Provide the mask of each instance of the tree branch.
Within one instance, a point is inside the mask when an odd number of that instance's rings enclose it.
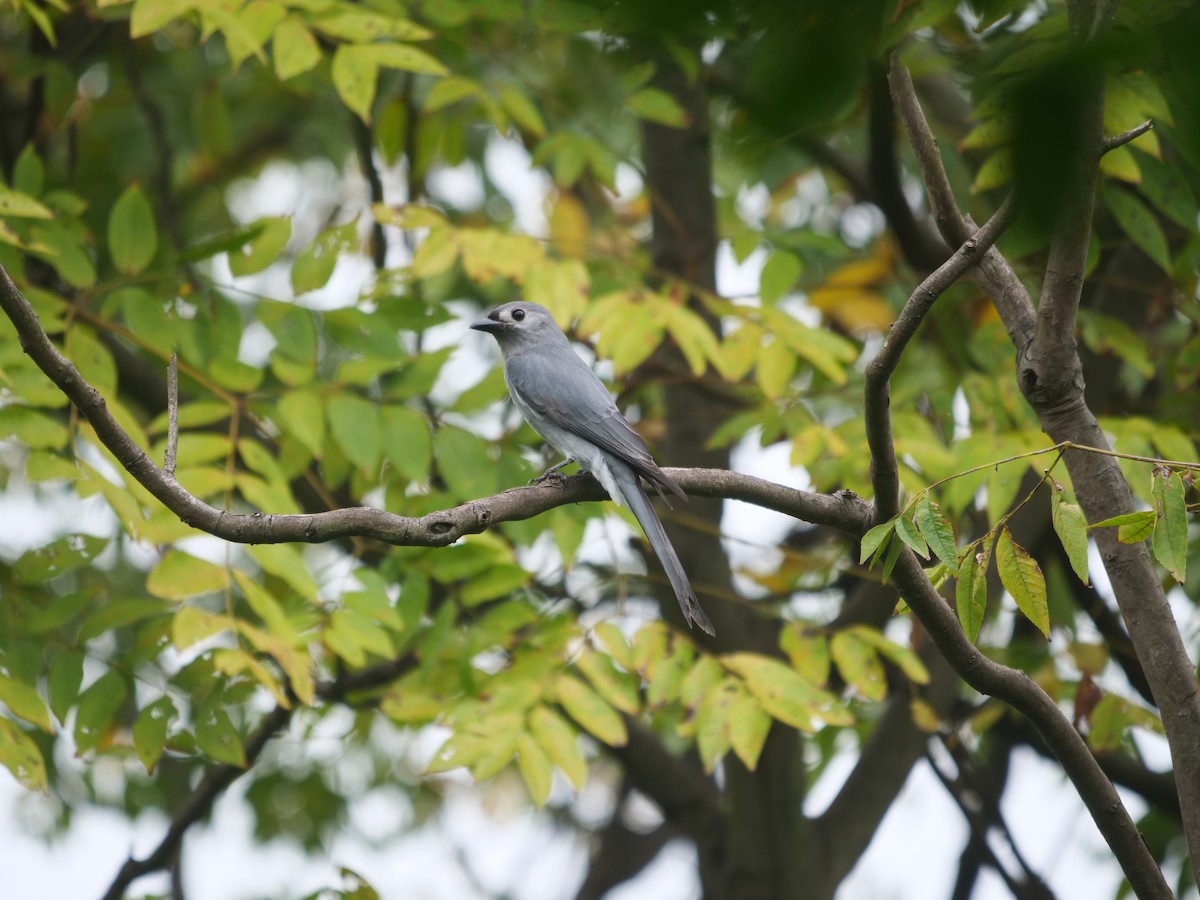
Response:
[[[1015,217],[1015,208],[1011,195],[985,225],[963,243],[951,257],[923,281],[910,297],[890,331],[882,348],[867,368],[865,376],[865,410],[866,432],[871,454],[872,476],[878,522],[887,521],[899,512],[899,478],[890,418],[890,380],[898,365],[906,347],[935,301],[987,252]]]
[[[136,880],[148,874],[178,866],[182,840],[188,830],[211,812],[212,807],[228,787],[251,768],[272,738],[290,722],[296,708],[278,705],[266,715],[246,740],[244,747],[245,766],[221,764],[208,769],[197,786],[176,809],[166,833],[156,848],[142,860],[130,858],[125,862],[102,900],[123,900],[128,887]],[[316,685],[315,694],[328,702],[339,702],[352,692],[381,686],[389,683],[411,669],[415,661],[411,654],[344,674],[333,680]]]
[[[977,229],[973,221],[959,210],[939,153],[938,147],[920,104],[909,72],[893,53],[889,73],[889,82],[897,109],[903,122],[921,171],[931,209],[940,232],[951,246],[961,246]],[[993,248],[984,254],[976,270],[976,277],[993,302],[1015,346],[1020,350],[1032,340],[1035,327],[1035,315],[1032,300],[1018,276],[999,251]]]
[[[518,488],[414,519],[367,507],[347,508],[312,514],[277,515],[260,513],[236,514],[211,506],[189,493],[157,466],[115,420],[102,397],[48,339],[35,312],[5,272],[0,267],[0,305],[17,329],[23,349],[85,416],[104,445],[136,480],[186,524],[235,543],[319,543],[352,536],[370,537],[394,545],[439,547],[449,545],[464,535],[479,533],[500,522],[527,519],[568,503],[601,500],[607,496],[591,476],[573,476],[560,483]],[[854,534],[859,533],[868,510],[863,500],[849,492],[826,495],[792,489],[756,477],[723,470],[665,469],[686,490],[697,496],[738,499],[773,509],[813,523],[829,525]]]
[[[1101,147],[1101,155],[1109,152],[1132,141],[1151,130],[1154,126],[1153,120],[1147,120],[1141,124],[1104,140]]]
[[[902,550],[893,572],[894,582],[944,657],[974,689],[1007,702],[1025,716],[1050,748],[1077,790],[1138,897],[1170,899],[1173,894],[1115,789],[1093,757],[1085,742],[1056,704],[1025,672],[1005,666],[986,657],[967,639],[954,612],[929,581],[915,555],[906,548]]]

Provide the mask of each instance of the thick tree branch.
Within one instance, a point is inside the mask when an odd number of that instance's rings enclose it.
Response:
[[[865,378],[865,410],[866,432],[871,454],[872,475],[878,522],[887,521],[899,512],[899,477],[890,419],[890,381],[909,342],[939,296],[959,279],[986,254],[1016,215],[1011,196],[981,229],[965,241],[951,257],[923,281],[910,297],[890,331],[882,348],[867,368]]]
[[[1025,672],[1001,665],[985,656],[967,639],[954,612],[929,581],[915,555],[906,548],[902,550],[893,573],[894,582],[942,654],[971,687],[1006,702],[1027,717],[1051,749],[1076,788],[1138,897],[1171,899],[1172,893],[1111,782],[1100,768],[1084,741],[1056,704]]]
[[[961,246],[977,229],[974,222],[960,211],[941,160],[937,144],[920,104],[909,72],[893,53],[889,74],[889,81],[896,106],[916,155],[935,222],[942,235],[951,246]],[[1035,315],[1032,300],[1018,276],[999,251],[993,247],[983,257],[976,270],[976,277],[991,299],[1002,319],[1015,346],[1022,349],[1032,338],[1035,326]]]
[[[1086,111],[1091,132],[1081,143],[1080,156],[1073,168],[1093,170],[1069,188],[1065,204],[1072,207],[1056,224],[1049,269],[1044,280],[1042,307],[1035,316],[1030,298],[998,251],[995,263],[980,265],[979,278],[1005,323],[1017,351],[1019,385],[1052,440],[1102,448],[1109,444],[1085,400],[1078,356],[1074,346],[1075,315],[1094,202],[1095,171],[1103,142],[1098,123],[1103,83],[1094,78]],[[1100,529],[1095,535],[1116,599],[1162,716],[1179,786],[1184,828],[1194,868],[1200,858],[1200,698],[1195,673],[1145,544],[1121,545],[1112,529]],[[931,204],[940,210],[938,223],[952,229],[967,221],[959,214],[908,73],[893,56],[890,83],[923,170]],[[1132,495],[1116,460],[1099,454],[1068,451],[1063,455],[1080,503],[1090,523],[1133,511]],[[1081,0],[1072,15],[1091,17],[1083,33],[1092,34],[1093,25],[1109,16],[1104,10],[1093,15],[1091,4]],[[1030,351],[1035,343],[1056,357],[1049,361]]]
[[[352,536],[370,537],[393,545],[443,547],[468,534],[478,533],[500,522],[530,518],[565,504],[606,498],[606,494],[590,476],[576,476],[557,483],[516,489],[417,518],[399,516],[380,509],[361,507],[298,515],[234,514],[202,502],[165,474],[117,423],[102,397],[49,340],[32,308],[0,267],[0,306],[16,327],[24,350],[87,418],[102,443],[136,480],[185,523],[218,537],[238,543],[319,543]],[[857,534],[865,517],[866,505],[849,491],[830,496],[788,488],[762,479],[724,470],[666,469],[684,489],[697,496],[736,498],[800,518]]]

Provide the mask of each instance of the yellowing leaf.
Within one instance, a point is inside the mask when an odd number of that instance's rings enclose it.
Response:
[[[726,668],[741,676],[750,692],[768,714],[784,723],[808,732],[815,732],[821,723],[840,725],[850,724],[853,720],[849,712],[838,698],[813,686],[794,670],[780,661],[753,653],[737,653],[722,657],[721,662]]]
[[[222,589],[229,585],[229,573],[225,568],[175,549],[167,551],[146,577],[146,588],[152,595],[169,600],[182,600],[189,597]]]
[[[1122,543],[1131,544],[1140,542],[1151,536],[1155,529],[1157,521],[1157,516],[1155,510],[1145,510],[1109,518],[1092,526],[1092,528],[1111,527],[1118,527],[1118,540]]]
[[[759,350],[756,368],[757,382],[765,397],[772,400],[781,398],[787,392],[796,368],[796,356],[784,342],[776,338]]]
[[[575,257],[582,257],[586,251],[590,226],[587,213],[581,201],[573,194],[566,192],[560,192],[554,201],[549,218],[549,224],[551,245],[556,252],[564,256]]]
[[[531,267],[525,277],[525,296],[529,300],[546,306],[559,324],[565,328],[586,309],[590,286],[590,278],[586,265],[580,259],[554,260],[547,259]]]
[[[1107,175],[1128,183],[1139,184],[1142,179],[1140,168],[1134,155],[1127,144],[1108,151],[1101,157],[1099,166],[1101,171]]]
[[[1004,147],[991,154],[980,167],[971,189],[973,193],[980,193],[1009,183],[1012,178],[1012,154],[1010,148]]]
[[[1045,580],[1037,563],[1025,550],[1015,543],[1006,526],[998,537],[996,547],[996,561],[1002,584],[1013,597],[1020,611],[1049,639],[1050,624]]]
[[[828,318],[849,331],[885,331],[894,320],[895,316],[883,295],[876,291],[864,290],[860,288],[839,288],[821,287],[810,292],[808,300],[810,306],[819,310]]]
[[[849,631],[839,631],[834,633],[830,640],[830,649],[832,658],[843,678],[863,699],[879,701],[887,696],[887,683],[883,668],[873,647],[861,640],[857,634]]]
[[[771,726],[771,719],[756,699],[744,691],[740,691],[734,697],[728,707],[726,718],[730,744],[734,752],[748,770],[754,771]]]
[[[504,277],[521,284],[527,271],[543,260],[545,253],[542,244],[527,235],[509,234],[492,229],[464,229],[459,234],[464,269],[468,277],[480,284],[486,284],[496,277]]]
[[[54,733],[48,708],[33,686],[0,674],[0,703],[16,716],[35,725],[47,733]]]
[[[557,699],[567,713],[578,724],[602,742],[611,746],[622,746],[627,742],[628,736],[624,721],[600,696],[576,677],[563,673],[557,681]]]
[[[548,799],[552,783],[552,768],[550,758],[534,738],[527,734],[521,734],[517,743],[518,768],[528,788],[535,807],[541,808]]]
[[[579,748],[577,731],[554,711],[544,705],[538,705],[529,713],[528,725],[530,733],[546,752],[550,759],[567,777],[577,789],[583,788],[587,775],[587,764]]]
[[[720,349],[716,336],[705,320],[699,315],[688,308],[666,300],[662,305],[667,329],[686,358],[692,373],[698,377],[704,374],[710,361],[716,363],[720,358]]]
[[[365,122],[369,122],[376,88],[378,65],[374,54],[367,45],[342,45],[334,52],[331,74],[335,89],[345,105]]]
[[[0,717],[0,763],[6,767],[23,787],[32,790],[46,791],[47,775],[44,760],[36,742],[14,722],[4,717]]]
[[[289,15],[276,26],[272,41],[272,47],[276,76],[282,82],[312,69],[321,60],[321,52],[315,38],[299,17]]]
[[[688,121],[687,113],[673,96],[657,88],[642,88],[628,97],[626,102],[630,110],[643,119],[672,127],[681,128],[687,125]]]

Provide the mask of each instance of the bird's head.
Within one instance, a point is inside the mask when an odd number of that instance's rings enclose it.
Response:
[[[565,340],[563,333],[547,309],[539,304],[523,301],[514,301],[497,307],[485,316],[473,322],[470,327],[475,330],[491,333],[496,339],[503,350],[513,349],[544,340]]]

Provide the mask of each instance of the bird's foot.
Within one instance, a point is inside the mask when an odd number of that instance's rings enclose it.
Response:
[[[560,485],[565,481],[566,476],[560,473],[560,470],[574,462],[575,460],[568,458],[548,469],[540,475],[528,481],[530,485],[539,485],[543,483],[550,482]]]

